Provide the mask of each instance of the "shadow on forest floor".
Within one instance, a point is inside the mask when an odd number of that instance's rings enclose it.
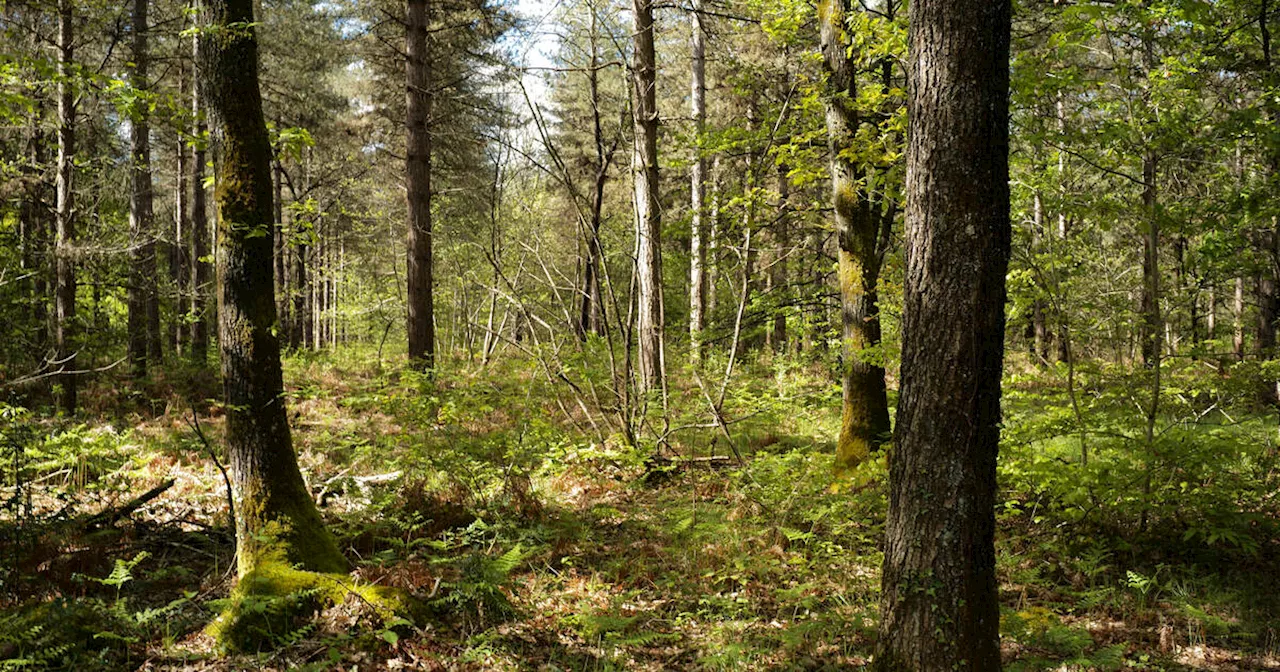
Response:
[[[599,439],[566,420],[553,403],[556,390],[519,362],[427,381],[410,373],[321,358],[289,361],[290,407],[301,464],[360,579],[409,589],[430,603],[436,616],[396,634],[349,618],[340,606],[280,637],[285,646],[258,656],[215,657],[202,629],[231,585],[221,479],[184,423],[181,401],[151,405],[170,412],[132,419],[132,433],[70,427],[59,441],[40,443],[44,473],[83,468],[85,479],[41,482],[48,528],[26,528],[19,562],[4,575],[5,611],[0,617],[0,657],[30,660],[29,668],[234,670],[239,669],[644,670],[857,670],[873,651],[878,609],[881,526],[885,512],[884,459],[869,461],[843,482],[832,483],[830,455],[838,405],[819,374],[745,376],[729,397],[726,414],[746,460],[674,465],[660,478],[646,478],[648,454]],[[1196,542],[1178,522],[1208,510],[1192,499],[1158,517],[1140,534],[1123,506],[1094,482],[1080,499],[1039,469],[1057,454],[1028,442],[1031,452],[1014,447],[1003,456],[998,552],[1004,650],[1007,670],[1280,670],[1280,558],[1272,502],[1256,504],[1255,548]],[[91,512],[167,477],[179,484],[111,533],[68,535],[57,509]],[[694,429],[673,435],[674,449],[685,455],[729,454],[712,429]],[[31,626],[55,597],[74,614],[32,635]],[[1101,450],[1094,461],[1119,473],[1125,463]],[[219,422],[208,417],[205,431],[217,443]],[[676,419],[705,425],[697,409]],[[671,408],[702,409],[692,401]]]

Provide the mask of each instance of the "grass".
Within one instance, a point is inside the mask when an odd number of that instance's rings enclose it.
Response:
[[[840,393],[823,367],[778,359],[750,362],[728,391],[725,414],[745,460],[700,464],[647,476],[649,450],[627,448],[603,416],[587,418],[532,360],[499,360],[489,368],[452,360],[434,382],[353,349],[286,361],[291,420],[303,470],[362,582],[410,590],[431,609],[418,623],[387,626],[351,599],[283,632],[270,653],[217,656],[203,630],[230,592],[232,555],[220,475],[185,422],[190,400],[213,397],[210,380],[152,381],[127,409],[111,405],[123,381],[102,381],[87,394],[94,413],[75,426],[33,414],[5,424],[7,438],[26,447],[16,467],[5,466],[1,528],[6,556],[0,626],[0,666],[15,668],[151,669],[336,668],[507,670],[729,670],[858,669],[874,650],[886,471],[883,459],[866,463],[845,482],[830,481]],[[1008,379],[998,539],[1003,645],[1009,670],[1280,670],[1280,585],[1274,420],[1232,402],[1231,383],[1173,370],[1169,407],[1158,446],[1140,446],[1125,391],[1140,384],[1101,369],[1082,376],[1091,463],[1079,464],[1079,432],[1054,373],[1027,370]],[[690,376],[677,375],[672,384],[670,447],[683,455],[730,454]],[[178,485],[116,529],[84,534],[74,522],[168,478]],[[217,410],[200,401],[204,429],[216,446],[221,428]],[[32,501],[14,504],[16,473]],[[605,379],[584,363],[577,381]],[[1195,385],[1220,395],[1206,404]],[[1211,402],[1222,411],[1197,416]]]

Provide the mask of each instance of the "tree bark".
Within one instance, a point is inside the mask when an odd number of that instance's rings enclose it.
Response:
[[[772,306],[773,313],[771,328],[768,334],[768,345],[774,353],[785,353],[787,341],[786,309],[782,295],[786,293],[787,281],[787,265],[786,261],[790,230],[790,180],[788,176],[789,166],[780,163],[777,167],[777,179],[778,201],[776,219],[773,226],[774,253],[770,262],[768,278],[768,293],[773,297]]]
[[[431,187],[431,143],[429,121],[431,112],[430,81],[427,45],[427,0],[407,0],[406,52],[407,102],[406,120],[407,136],[406,159],[406,183],[408,214],[407,296],[408,308],[408,358],[424,370],[429,371],[434,367],[435,341],[433,290]]]
[[[130,119],[131,189],[130,209],[131,265],[131,279],[128,294],[128,331],[129,355],[134,376],[146,376],[149,359],[157,361],[161,358],[155,233],[153,211],[154,195],[151,178],[150,133],[148,102],[148,0],[132,0],[132,55],[133,65],[129,83],[139,97]]]
[[[890,488],[876,669],[897,672],[968,670],[999,671],[1001,663],[998,635],[999,609],[995,571],[994,516],[1006,297],[1005,279],[1010,251],[1008,164],[1009,57],[1011,6],[1010,0],[917,0],[910,5],[908,114],[911,126],[907,151],[905,288],[903,310],[902,381],[895,448],[890,456]]]
[[[839,251],[839,278],[842,313],[842,417],[836,452],[836,469],[842,470],[855,466],[887,440],[890,426],[884,368],[864,355],[868,349],[877,347],[881,340],[877,287],[886,237],[881,238],[879,222],[874,218],[870,195],[860,185],[861,170],[842,153],[853,144],[861,121],[856,105],[857,91],[856,63],[850,51],[851,41],[846,29],[846,18],[851,10],[850,0],[823,0],[819,6],[821,44],[827,78],[825,101],[834,215]]]
[[[261,564],[283,561],[310,571],[345,571],[346,563],[319,516],[299,470],[286,416],[273,286],[271,146],[263,116],[257,69],[258,58],[252,0],[203,0],[209,24],[200,32],[204,92],[220,132],[221,150],[216,196],[220,242],[218,265],[220,293],[219,321],[226,414],[226,437],[234,479],[237,519],[237,565],[242,578]]]
[[[706,273],[707,258],[706,225],[704,215],[706,191],[705,180],[708,164],[702,148],[706,130],[705,33],[702,11],[704,0],[694,0],[690,21],[691,25],[691,109],[696,137],[694,148],[695,156],[691,166],[691,206],[690,281],[690,348],[691,358],[695,364],[701,363],[705,322],[707,282]]]
[[[654,36],[653,0],[634,0],[633,69],[633,111],[634,133],[633,159],[634,203],[637,232],[638,315],[637,320],[640,386],[644,390],[665,388],[664,325],[662,290],[662,272],[660,204],[658,199],[659,177],[657,139],[659,119],[656,103],[656,62]]]
[[[211,280],[210,265],[208,259],[210,251],[205,182],[205,172],[207,132],[204,105],[200,91],[199,38],[192,40],[193,72],[191,96],[191,105],[193,124],[190,214],[190,262],[191,339],[190,358],[196,365],[207,363],[209,342],[209,317],[207,307],[207,299]]]
[[[173,307],[169,330],[170,347],[175,356],[181,356],[189,343],[187,324],[189,305],[188,283],[189,277],[191,227],[187,202],[189,186],[188,182],[189,164],[184,137],[189,133],[184,119],[178,121],[175,160],[176,174],[174,194],[174,236],[168,247],[169,270],[173,288]],[[178,69],[177,98],[185,94],[187,73],[184,65],[179,58]]]
[[[74,0],[58,0],[58,7],[58,149],[56,171],[55,240],[55,297],[54,336],[56,352],[56,365],[63,373],[56,378],[59,388],[58,405],[65,414],[72,415],[76,412],[78,381],[76,371],[79,344],[76,311],[76,227],[73,194],[76,114],[72,81],[73,73],[74,44],[73,40]]]
[[[589,333],[603,334],[605,316],[601,278],[603,253],[599,236],[602,223],[604,194],[615,145],[607,147],[600,111],[598,38],[599,34],[597,8],[592,4],[590,32],[590,60],[588,72],[588,88],[592,110],[593,138],[595,149],[595,172],[593,184],[590,217],[586,234],[586,255],[581,293],[578,330],[580,338],[585,341]]]

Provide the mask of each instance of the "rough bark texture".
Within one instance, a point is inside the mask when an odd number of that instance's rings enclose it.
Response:
[[[55,295],[54,336],[57,368],[65,373],[56,377],[59,388],[58,406],[66,415],[74,414],[76,410],[78,381],[76,376],[78,341],[76,321],[76,262],[74,248],[76,233],[73,193],[75,141],[75,104],[71,78],[74,53],[73,30],[73,0],[59,0],[58,5],[58,135],[58,149],[56,170],[55,241]]]
[[[637,323],[640,382],[642,389],[661,389],[665,383],[664,376],[662,274],[660,203],[658,197],[658,157],[657,153],[658,113],[656,102],[656,65],[652,0],[634,0],[633,91],[634,148],[633,155],[634,204],[637,230],[638,319]]]
[[[701,362],[705,322],[707,281],[705,271],[707,262],[706,225],[703,215],[705,209],[707,161],[702,150],[702,142],[705,132],[706,110],[705,57],[705,30],[703,24],[703,0],[694,0],[691,16],[691,108],[697,139],[694,149],[695,155],[691,168],[691,215],[690,272],[690,353],[694,362]]]
[[[257,73],[257,48],[253,25],[253,0],[204,0],[208,23],[202,30],[201,58],[204,90],[214,122],[220,130],[221,156],[216,193],[220,242],[218,264],[220,292],[219,319],[225,401],[227,405],[226,436],[233,472],[237,515],[237,562],[242,578],[255,569],[260,562],[285,561],[308,570],[329,572],[346,570],[346,563],[320,518],[298,468],[286,415],[273,291],[271,147],[263,117]]]
[[[131,175],[130,222],[131,256],[128,298],[128,348],[133,374],[140,377],[146,374],[149,359],[160,359],[159,318],[156,275],[157,271],[153,209],[154,197],[151,178],[150,136],[149,113],[145,96],[148,89],[148,0],[132,0],[132,70],[129,83],[143,97],[132,112],[130,123]]]
[[[858,464],[887,439],[890,427],[884,369],[863,356],[867,350],[879,345],[881,340],[877,286],[887,236],[882,237],[869,195],[860,186],[860,169],[841,153],[851,147],[861,120],[856,106],[856,72],[845,24],[850,8],[850,0],[822,0],[819,5],[821,43],[827,77],[826,113],[834,214],[839,251],[839,278],[842,313],[842,385],[843,397],[841,430],[837,442],[836,466],[839,471]]]
[[[881,628],[875,664],[878,670],[898,672],[971,670],[989,672],[1001,669],[998,635],[999,610],[994,558],[994,517],[1006,292],[1005,279],[1010,251],[1008,155],[1009,53],[1011,10],[1010,0],[917,0],[910,5],[908,113],[911,123],[907,153],[906,262],[903,316],[902,382],[895,447],[890,457],[890,492],[882,589]]]
[[[431,218],[431,143],[428,123],[431,109],[427,44],[427,0],[406,0],[406,55],[407,97],[406,120],[407,136],[406,159],[406,183],[408,214],[408,278],[407,282],[408,322],[408,357],[429,371],[434,365],[435,342],[433,311],[432,223]]]
[[[191,98],[194,138],[192,145],[190,220],[190,251],[191,342],[190,355],[193,362],[200,364],[206,363],[209,343],[209,320],[207,301],[211,278],[210,265],[207,259],[210,250],[205,185],[205,155],[206,127],[204,107],[199,90],[199,38],[193,38],[193,82]]]

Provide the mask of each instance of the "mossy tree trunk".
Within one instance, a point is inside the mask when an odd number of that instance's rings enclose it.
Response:
[[[906,252],[900,400],[895,445],[889,459],[890,486],[876,670],[899,672],[970,670],[992,672],[1001,669],[998,628],[999,616],[994,545],[996,478],[1005,320],[1006,280],[1011,235],[1008,166],[1009,57],[1011,8],[1010,0],[915,0],[910,4],[908,113],[911,126],[907,151]]]
[[[842,313],[843,370],[842,375],[842,423],[835,456],[838,471],[857,465],[888,438],[890,425],[884,367],[871,359],[866,354],[881,343],[877,288],[892,215],[886,220],[873,205],[871,194],[860,186],[862,169],[847,156],[862,122],[857,106],[857,68],[845,22],[851,9],[850,0],[822,0],[819,5],[821,45],[827,77],[825,99],[834,213],[839,251],[839,278]]]
[[[258,60],[252,0],[205,0],[206,25],[202,28],[200,49],[203,89],[212,119],[220,132],[220,164],[215,194],[220,240],[218,260],[220,345],[227,417],[226,436],[232,464],[237,515],[237,563],[242,578],[268,562],[286,562],[314,572],[341,572],[347,565],[331,535],[326,531],[298,469],[286,416],[273,290],[273,216],[270,142],[263,117],[257,69]]]

